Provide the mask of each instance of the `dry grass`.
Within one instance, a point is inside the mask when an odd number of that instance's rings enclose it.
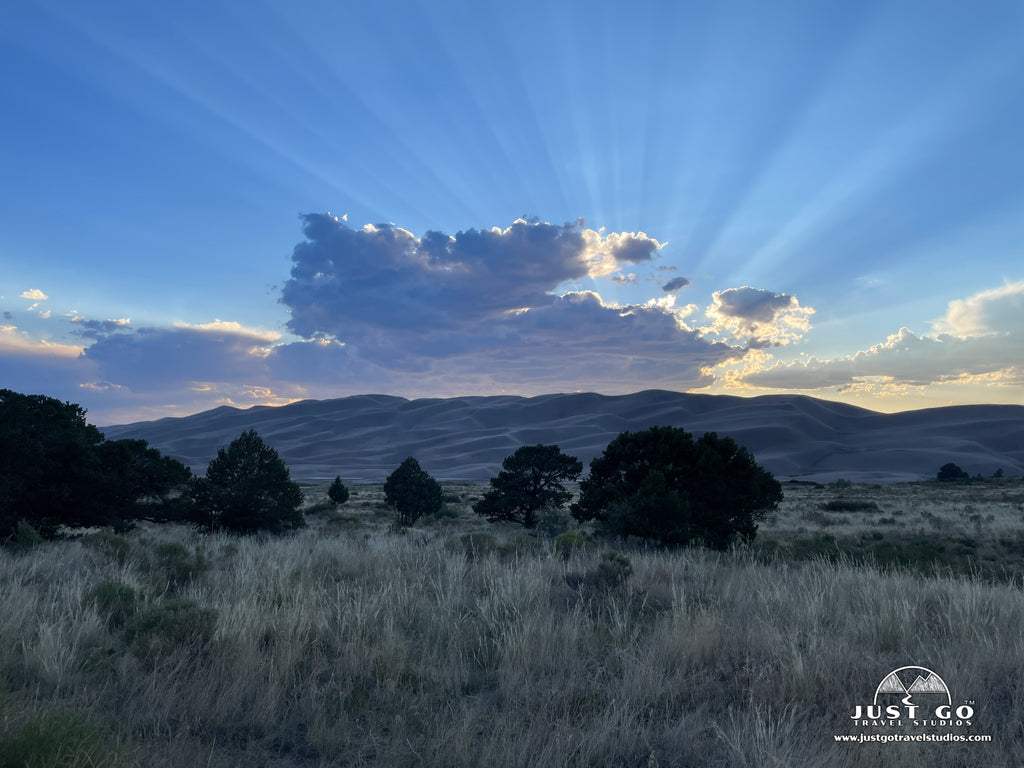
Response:
[[[285,539],[204,536],[183,528],[146,526],[123,541],[107,535],[0,554],[0,762],[46,718],[78,726],[78,743],[58,729],[42,740],[70,742],[37,764],[149,766],[824,766],[1018,766],[1024,763],[1024,640],[1024,601],[1019,587],[974,576],[929,577],[842,559],[788,560],[787,542],[843,526],[841,536],[869,537],[879,516],[903,519],[906,533],[970,534],[984,541],[1021,536],[1020,483],[971,497],[959,488],[845,489],[876,501],[882,512],[827,512],[842,523],[822,524],[803,516],[837,494],[833,488],[787,487],[789,499],[762,535],[783,542],[770,558],[762,548],[718,554],[700,550],[665,552],[618,544],[629,563],[602,557],[602,547],[576,549],[564,558],[549,539],[488,525],[467,511],[479,488],[445,486],[455,515],[392,534],[376,487],[357,487],[348,505],[312,515],[310,528]],[[956,697],[976,700],[973,732],[993,735],[992,744],[838,745],[832,734],[850,733],[853,706],[868,703],[883,675],[904,664],[926,665],[942,674]],[[107,582],[132,588],[103,588],[121,602],[97,600],[97,587]],[[941,518],[948,531],[932,527],[925,513]]]

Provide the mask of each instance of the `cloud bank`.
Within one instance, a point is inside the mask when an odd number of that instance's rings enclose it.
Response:
[[[824,360],[809,358],[763,366],[753,365],[738,378],[740,383],[755,387],[815,390],[832,387],[847,391],[871,387],[875,389],[917,387],[948,383],[981,384],[988,386],[1024,386],[1024,307],[1024,280],[950,302],[945,316],[935,321],[930,334],[917,334],[903,327],[882,342],[848,356]]]
[[[903,328],[869,348],[835,359],[776,359],[810,332],[815,311],[790,294],[745,285],[712,292],[709,304],[677,306],[677,292],[691,284],[687,278],[657,278],[671,268],[656,263],[664,244],[641,232],[609,233],[588,228],[580,221],[559,225],[521,218],[505,228],[471,229],[451,235],[430,230],[420,237],[391,223],[353,228],[329,215],[302,216],[304,239],[293,249],[291,273],[279,298],[287,310],[286,333],[219,320],[137,328],[129,318],[86,319],[71,311],[62,316],[6,312],[0,331],[0,376],[15,390],[40,391],[37,381],[47,381],[47,393],[84,404],[105,424],[193,412],[224,404],[244,406],[377,392],[415,397],[587,390],[618,394],[652,388],[718,391],[802,391],[828,397],[840,392],[895,391],[936,386],[1024,386],[1024,280],[953,301],[925,335]],[[617,303],[601,297],[599,287],[638,292],[647,283],[658,295],[641,303]],[[38,302],[43,291],[32,289],[21,297]],[[17,327],[21,319],[34,324],[32,333]]]

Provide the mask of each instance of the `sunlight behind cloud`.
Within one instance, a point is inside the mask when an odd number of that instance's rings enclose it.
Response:
[[[1008,283],[1000,287],[981,292],[966,299],[950,301],[946,316],[933,324],[933,330],[937,333],[948,333],[962,338],[997,333],[1005,333],[1015,330],[1019,332],[1024,319],[1024,280],[1013,283]]]

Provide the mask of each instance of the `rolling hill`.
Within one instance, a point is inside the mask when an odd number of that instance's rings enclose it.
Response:
[[[710,430],[731,437],[752,451],[758,462],[781,479],[831,480],[842,477],[852,480],[887,482],[933,478],[939,466],[951,460],[970,473],[1020,475],[1024,469],[1024,405],[957,406],[887,414],[805,396],[779,395],[745,398],[652,390],[629,395],[556,394],[533,397],[500,396],[410,400],[387,395],[365,395],[320,401],[308,400],[281,407],[219,408],[189,416],[101,428],[108,439],[140,438],[202,473],[215,453],[246,429],[254,429],[281,454],[295,479],[329,479],[339,474],[348,481],[382,481],[406,456],[415,456],[426,470],[439,479],[485,481],[497,473],[503,459],[523,444],[554,443],[586,464],[621,432],[659,425],[680,426],[697,435]]]

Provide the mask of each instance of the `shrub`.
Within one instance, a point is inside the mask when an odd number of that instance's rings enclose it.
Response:
[[[538,521],[538,513],[545,509],[557,509],[565,505],[571,498],[571,493],[564,488],[563,481],[574,481],[582,471],[582,463],[577,459],[562,453],[557,445],[535,445],[521,447],[503,461],[503,470],[494,478],[490,480],[491,489],[473,507],[474,512],[486,517],[492,522],[504,521],[518,523],[527,528],[534,528]]]
[[[209,569],[209,564],[204,552],[197,547],[193,553],[179,542],[162,542],[153,547],[156,560],[156,570],[159,575],[166,579],[168,588],[176,590]]]
[[[88,590],[83,596],[83,603],[94,606],[99,614],[106,618],[108,629],[115,630],[122,628],[129,619],[135,614],[139,598],[134,588],[124,583],[109,580],[100,583]]]
[[[217,616],[215,609],[199,607],[194,601],[183,598],[171,598],[154,604],[138,612],[126,623],[124,637],[125,642],[136,656],[142,659],[154,658],[165,655],[175,648],[191,642],[208,642],[214,633]]]
[[[350,495],[348,490],[341,480],[340,476],[337,476],[328,488],[328,498],[336,505],[343,504],[348,501]]]
[[[193,482],[192,495],[195,502],[194,520],[207,529],[221,529],[243,533],[262,531],[279,533],[306,525],[300,507],[303,497],[300,487],[290,479],[289,471],[275,450],[267,445],[253,429],[237,437],[226,449],[220,449],[207,468],[206,476]]]
[[[123,565],[128,559],[131,553],[131,543],[126,537],[115,532],[112,528],[107,527],[95,532],[88,533],[79,538],[80,543],[84,546],[95,549],[113,559],[119,564]]]
[[[632,573],[632,565],[629,558],[612,550],[607,550],[602,555],[600,560],[595,568],[585,573],[567,573],[564,578],[567,584],[572,588],[578,590],[584,595],[607,593],[623,585]]]
[[[555,537],[554,544],[555,552],[564,558],[569,558],[574,552],[578,552],[593,546],[592,542],[580,531],[570,530],[559,534]]]
[[[446,550],[453,552],[462,551],[470,558],[479,558],[494,553],[501,553],[501,548],[495,536],[489,533],[481,531],[474,531],[463,534],[457,538],[449,540],[445,545]]]
[[[441,506],[434,514],[424,516],[421,520],[425,523],[431,524],[438,523],[442,521],[450,521],[458,519],[460,516],[459,511],[445,501]]]
[[[395,508],[398,514],[398,524],[405,526],[412,525],[423,515],[436,515],[441,508],[443,501],[443,494],[440,484],[422,469],[415,458],[409,457],[393,472],[387,478],[384,485],[385,503]]]
[[[936,477],[937,480],[946,482],[962,480],[970,480],[969,474],[954,463],[950,462],[942,466],[938,471]]]
[[[24,520],[20,520],[17,524],[13,541],[14,545],[19,548],[27,548],[42,544],[45,540],[34,527]]]
[[[833,499],[822,504],[821,509],[828,511],[880,511],[876,503],[872,501],[849,499]]]
[[[758,522],[782,500],[782,487],[770,474],[755,463],[751,454],[732,440],[709,432],[695,441],[687,431],[672,427],[655,427],[641,432],[620,434],[591,464],[589,477],[580,483],[580,497],[571,512],[578,521],[598,520],[611,534],[655,539],[666,545],[681,545],[696,542],[724,550],[734,538],[750,542],[755,536]]]
[[[116,764],[115,758],[108,749],[98,729],[93,725],[72,714],[56,711],[38,714],[23,725],[14,735],[0,737],[0,768],[23,768],[27,766],[44,766],[56,768],[97,768]]]

